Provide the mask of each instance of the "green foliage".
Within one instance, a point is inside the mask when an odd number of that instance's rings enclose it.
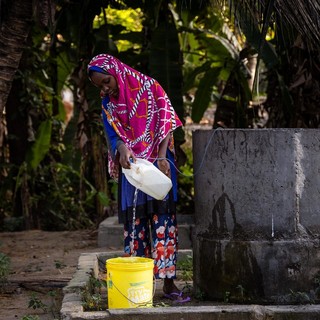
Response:
[[[85,179],[81,177],[79,173],[70,167],[57,163],[50,166],[45,166],[39,170],[35,180],[33,179],[34,184],[33,188],[38,189],[37,195],[32,198],[34,206],[38,209],[42,208],[40,217],[42,222],[42,228],[52,230],[72,230],[92,226],[92,221],[89,214],[93,214],[95,199],[97,192],[93,186]],[[82,198],[80,202],[80,190],[81,180],[89,188],[82,194]]]
[[[101,204],[105,206],[109,206],[110,204],[110,200],[108,196],[103,192],[99,192],[98,191],[97,196]]]
[[[245,296],[245,289],[241,284],[236,287],[236,288],[238,292],[238,296],[239,296],[241,301],[243,301]]]
[[[297,305],[306,304],[314,304],[315,302],[313,298],[311,298],[309,294],[305,292],[303,292],[297,291],[297,292],[290,289],[289,299],[289,303],[294,304],[299,304]]]
[[[4,231],[11,232],[20,231],[24,230],[25,226],[23,217],[6,217],[3,222],[3,223],[0,227],[0,231]],[[11,205],[10,208],[11,210]]]
[[[231,293],[230,291],[226,291],[224,294],[224,302],[228,303],[230,301],[230,297]]]
[[[65,267],[67,267],[65,266],[67,265],[62,262],[58,260],[53,261],[55,262],[55,265],[56,269],[63,269]]]
[[[111,30],[110,35],[115,42],[115,44],[119,52],[126,51],[134,46],[137,48],[139,48],[142,42],[142,35],[141,37],[143,15],[141,9],[139,8],[136,9],[130,8],[120,10],[108,7],[105,11],[108,24]],[[94,24],[96,28],[103,23],[104,17],[102,12],[100,16],[95,19]],[[118,30],[116,31],[114,26],[118,26]],[[106,41],[103,38],[102,41]]]
[[[39,309],[43,310],[45,313],[47,310],[47,305],[42,302],[37,296],[35,293],[32,293],[32,294],[29,301],[28,308]]]
[[[22,165],[17,177],[16,190],[16,196],[18,196],[19,190],[25,182],[27,183],[29,192],[30,210],[38,212],[37,221],[41,228],[47,230],[72,230],[92,226],[92,220],[93,210],[95,203],[95,199],[97,192],[93,186],[85,179],[81,178],[80,173],[68,166],[58,163],[52,163],[48,165],[40,165],[32,175],[28,170],[26,165]],[[82,197],[80,202],[80,179],[88,188],[85,193],[82,193]]]
[[[186,155],[186,161],[184,165],[179,168],[180,173],[178,175],[178,195],[179,199],[177,207],[177,211],[181,213],[188,214],[194,214],[194,195],[193,172],[193,161],[192,152],[191,148],[187,147],[183,149]]]
[[[36,169],[40,163],[44,158],[50,149],[51,145],[52,124],[52,120],[45,120],[45,121],[41,123],[37,131],[36,138],[35,136],[35,141],[32,146],[29,150],[30,151],[27,156],[27,163],[30,164],[30,165],[32,169]]]
[[[170,307],[170,304],[166,303],[161,301],[162,302],[157,303],[154,303],[153,306],[155,308],[157,308]]]
[[[181,277],[183,281],[192,281],[193,279],[193,257],[189,255],[184,259],[182,260],[178,260],[177,265],[177,269],[181,271]]]
[[[57,292],[55,291],[48,291],[46,295],[50,298],[50,302],[48,305],[44,303],[43,302],[37,295],[34,291],[32,293],[28,302],[28,308],[36,310],[42,310],[44,314],[49,315],[50,313],[52,319],[58,319],[58,314],[55,313],[60,310],[56,310],[57,308],[55,299],[57,296]],[[38,316],[27,315],[22,318],[22,319],[29,320],[35,320],[39,319]]]
[[[5,283],[6,283],[8,275],[9,275],[10,269],[10,258],[5,254],[0,252],[0,287]]]
[[[178,3],[178,7],[182,10],[181,14],[182,20],[175,19],[181,24],[183,22],[179,29],[180,33],[180,37],[181,49],[184,54],[184,65],[183,69],[184,75],[184,84],[183,91],[186,96],[193,97],[191,117],[194,122],[200,122],[204,113],[213,101],[213,96],[217,94],[217,88],[227,80],[239,56],[239,48],[228,39],[226,34],[222,32],[225,24],[225,13],[222,9],[221,14],[216,14],[215,11],[207,7],[197,7],[194,11],[200,14],[188,13],[188,7]]]
[[[216,83],[221,70],[218,68],[213,68],[206,71],[200,80],[198,89],[196,92],[194,101],[192,107],[192,120],[199,123],[204,113],[207,109],[211,100],[212,90],[213,92],[213,87]]]
[[[197,290],[194,294],[194,298],[197,300],[201,301],[205,301],[206,297],[205,293],[200,290]]]
[[[88,285],[83,289],[81,293],[82,297],[82,305],[85,311],[99,311],[104,310],[107,308],[107,304],[101,293],[101,289],[103,286],[106,287],[106,281],[102,281],[92,276],[93,277],[90,277]]]
[[[25,315],[27,316],[23,316],[21,320],[39,320],[40,319],[39,316],[35,315],[37,316],[29,315]]]
[[[17,170],[13,166],[5,180],[10,178],[11,173],[18,172],[15,177],[14,192],[11,196],[12,203],[18,204],[11,209],[14,215],[19,207],[19,199],[23,198],[22,214],[33,221],[25,221],[29,226],[47,229],[76,228],[92,225],[89,208],[95,203],[91,196],[97,192],[91,189],[88,193],[81,192],[84,199],[80,199],[80,192],[74,193],[80,186],[81,176],[74,168],[59,166],[65,147],[62,143],[62,137],[64,126],[65,112],[61,103],[60,92],[55,91],[61,88],[68,74],[71,70],[65,55],[61,55],[60,59],[54,61],[48,54],[44,32],[35,28],[33,35],[34,47],[29,49],[26,63],[34,66],[20,69],[17,78],[22,87],[20,94],[21,109],[27,111],[29,122],[28,150],[24,161]],[[58,78],[54,73],[51,65],[58,65]],[[58,79],[56,87],[53,79]],[[10,214],[9,210],[5,213]]]
[[[7,178],[1,178],[0,181],[0,196],[1,200],[0,205],[0,230],[3,230],[4,218],[9,217],[11,212],[12,212],[12,192],[14,184],[14,176],[13,172],[12,167],[14,167],[13,165],[6,163],[0,163],[0,171],[1,177],[5,174]]]

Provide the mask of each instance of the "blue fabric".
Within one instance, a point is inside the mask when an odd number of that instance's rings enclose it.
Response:
[[[104,127],[106,135],[109,148],[112,154],[113,159],[114,158],[116,153],[116,148],[117,142],[120,138],[119,137],[114,130],[108,121],[105,112],[102,112],[102,115]],[[107,105],[110,99],[107,95],[102,101],[102,104],[104,108],[107,108]]]
[[[103,69],[97,66],[91,66],[89,70],[91,71],[95,71],[101,73],[106,73]]]

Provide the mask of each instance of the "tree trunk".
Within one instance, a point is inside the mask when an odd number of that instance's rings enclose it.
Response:
[[[104,192],[106,195],[108,191],[107,179],[106,164],[104,153],[102,152],[103,148],[103,144],[102,137],[95,131],[92,135],[92,158],[94,164],[93,171],[94,180],[95,186],[98,192]],[[104,205],[99,201],[98,196],[96,199],[96,209],[98,224],[103,220],[105,211]]]
[[[0,118],[2,118],[8,95],[10,91],[14,75],[18,68],[19,64],[28,35],[30,31],[33,12],[33,5],[36,1],[15,0],[10,3],[7,14],[2,21],[0,32],[0,68],[1,72],[0,77]]]

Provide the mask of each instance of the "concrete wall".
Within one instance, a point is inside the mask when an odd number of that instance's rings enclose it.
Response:
[[[265,301],[286,301],[294,296],[292,292],[307,292],[309,296],[317,299],[317,285],[314,278],[320,279],[320,255],[319,251],[320,217],[320,130],[306,129],[263,129],[259,130],[243,129],[219,129],[215,131],[196,131],[193,136],[195,203],[194,262],[194,274],[195,288],[211,299],[224,299],[227,294],[236,300]]]

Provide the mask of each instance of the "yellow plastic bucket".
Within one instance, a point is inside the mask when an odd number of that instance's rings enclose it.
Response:
[[[152,307],[153,301],[153,273],[154,263],[153,259],[138,257],[119,257],[106,260],[107,278],[108,309],[127,308],[131,308]]]

